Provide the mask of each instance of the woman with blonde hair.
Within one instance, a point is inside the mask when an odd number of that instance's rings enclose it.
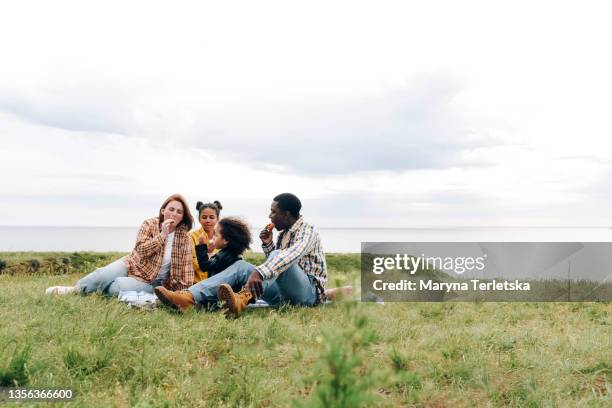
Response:
[[[81,279],[72,287],[67,286],[51,287],[46,290],[46,294],[62,294],[73,293],[88,294],[96,291],[111,296],[117,296],[120,291],[142,291],[153,293],[153,288],[157,286],[163,286],[171,290],[184,290],[193,284],[194,273],[192,259],[192,248],[189,231],[194,223],[186,199],[177,193],[167,198],[161,206],[158,216],[145,220],[138,231],[135,247],[130,254],[92,272]]]

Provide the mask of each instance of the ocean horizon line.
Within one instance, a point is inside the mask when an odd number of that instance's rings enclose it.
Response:
[[[612,242],[612,228],[599,226],[541,227],[513,226],[509,227],[491,226],[467,227],[452,226],[443,227],[318,227],[324,249],[330,252],[360,252],[362,242],[523,242],[527,241],[540,242]],[[12,226],[0,226],[0,251],[126,251],[133,248],[135,236],[139,226],[52,226],[14,225]],[[257,229],[250,229],[255,241],[253,248],[257,252]]]
[[[317,226],[318,229],[327,230],[417,230],[460,229],[498,229],[502,228],[509,229],[531,228],[538,229],[582,229],[586,228],[591,229],[612,229],[612,226],[576,225],[561,226],[533,225],[515,225],[511,226],[507,225],[492,226],[472,225],[466,225],[464,226],[419,226],[395,227],[373,226],[348,227],[344,226]],[[0,225],[0,228],[89,228],[139,228],[139,225],[127,226],[123,225],[119,226],[89,225]]]

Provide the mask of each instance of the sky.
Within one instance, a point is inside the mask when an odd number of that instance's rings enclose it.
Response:
[[[375,1],[114,2],[23,1],[0,4],[0,225],[135,226],[156,213],[162,201],[172,193],[182,193],[191,202],[221,200],[224,215],[240,215],[256,226],[265,224],[273,196],[292,191],[303,201],[303,215],[320,227],[581,226],[612,226],[612,123],[610,119],[612,87],[612,55],[607,51],[612,33],[607,2]]]

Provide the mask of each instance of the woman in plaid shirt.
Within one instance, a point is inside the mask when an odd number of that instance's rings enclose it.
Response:
[[[171,290],[180,290],[188,288],[193,284],[194,274],[191,243],[189,232],[193,224],[193,219],[186,201],[182,195],[174,194],[166,199],[159,210],[159,216],[145,220],[139,229],[134,249],[130,254],[90,273],[80,280],[72,287],[52,287],[47,289],[46,294],[58,294],[77,293],[86,294],[96,291],[116,297],[120,291],[142,291],[153,293],[154,286],[163,286]]]

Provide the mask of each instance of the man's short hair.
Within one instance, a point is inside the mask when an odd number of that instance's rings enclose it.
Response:
[[[274,201],[278,203],[277,204],[280,210],[285,211],[289,211],[291,215],[295,218],[299,218],[301,208],[302,206],[300,201],[298,197],[293,194],[289,193],[283,193],[274,197]]]

